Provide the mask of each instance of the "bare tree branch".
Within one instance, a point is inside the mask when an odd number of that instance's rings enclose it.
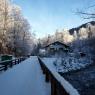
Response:
[[[95,13],[90,13],[79,11],[75,13],[85,15],[95,16]]]
[[[84,19],[95,19],[95,14],[94,10],[95,4],[94,4],[90,6],[89,6],[86,8],[79,10],[81,9],[77,9],[75,13],[78,15],[79,15]],[[90,10],[89,11],[89,9],[90,9]]]

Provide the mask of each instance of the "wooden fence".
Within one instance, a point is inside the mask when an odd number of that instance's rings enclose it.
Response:
[[[5,71],[9,68],[12,68],[14,64],[15,65],[20,63],[20,62],[25,60],[27,58],[16,58],[18,59],[8,60],[0,62],[0,71]]]
[[[39,62],[43,72],[44,75],[45,73],[45,80],[46,82],[50,82],[51,84],[51,95],[78,95],[80,94],[76,91],[78,90],[76,90],[68,83],[56,72],[52,72],[52,70],[51,70],[45,65],[41,59],[42,58],[38,58]],[[73,94],[72,92],[73,90]],[[59,77],[56,77],[57,76]],[[61,77],[61,78],[60,79],[60,77]],[[63,82],[64,81],[66,82]],[[67,85],[66,86],[66,84],[67,84]],[[72,91],[71,92],[71,90],[72,90]]]

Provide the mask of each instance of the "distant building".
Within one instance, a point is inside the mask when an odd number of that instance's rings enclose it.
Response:
[[[43,48],[46,52],[46,54],[50,55],[53,54],[51,55],[59,54],[63,54],[64,53],[65,54],[69,52],[70,51],[70,47],[67,45],[58,41],[55,42],[48,45]]]

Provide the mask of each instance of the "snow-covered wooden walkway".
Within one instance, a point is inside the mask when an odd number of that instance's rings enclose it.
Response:
[[[50,95],[50,84],[45,83],[45,78],[43,74],[42,73],[37,57],[31,57],[20,64],[15,66],[11,69],[10,69],[5,72],[0,74],[0,95]]]

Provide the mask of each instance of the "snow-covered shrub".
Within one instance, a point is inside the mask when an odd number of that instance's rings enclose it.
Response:
[[[55,66],[57,71],[60,72],[64,72],[62,73],[66,72],[76,70],[83,68],[88,65],[92,63],[91,59],[89,58],[91,57],[79,57],[81,58],[75,57],[74,55],[72,56],[67,56],[63,58],[56,58],[55,62],[53,63]]]

